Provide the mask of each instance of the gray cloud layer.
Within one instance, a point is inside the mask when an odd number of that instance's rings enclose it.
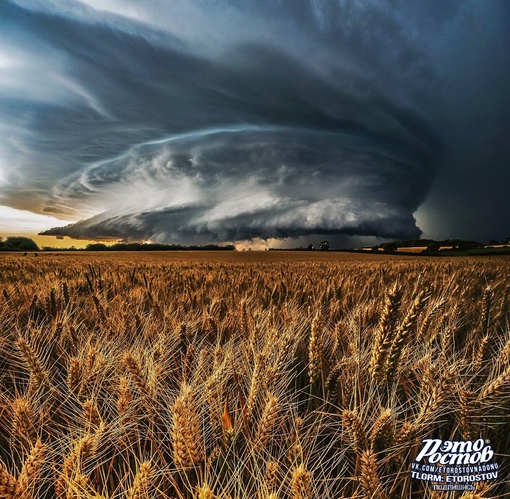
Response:
[[[46,233],[86,238],[191,242],[227,241],[260,237],[294,237],[313,233],[413,237],[421,234],[412,215],[426,199],[435,178],[447,178],[462,150],[456,109],[467,102],[475,117],[485,108],[472,103],[477,97],[463,80],[471,63],[454,58],[472,28],[483,29],[507,12],[497,1],[485,13],[469,2],[329,1],[174,1],[87,1],[108,11],[99,11],[79,1],[7,1],[0,4],[0,49],[7,55],[0,62],[4,80],[0,85],[0,127],[5,138],[0,148],[0,204],[82,221]],[[490,122],[496,126],[492,136],[504,134],[503,105]],[[489,50],[498,39],[493,30],[478,34]],[[491,84],[505,81],[505,68],[487,78]],[[491,186],[500,185],[502,167],[493,168]],[[475,183],[475,165],[467,163],[466,174]],[[469,137],[482,142],[489,134],[481,130]],[[445,71],[453,61],[457,76]],[[466,225],[466,219],[459,215],[453,222]],[[505,221],[497,230],[509,228]]]

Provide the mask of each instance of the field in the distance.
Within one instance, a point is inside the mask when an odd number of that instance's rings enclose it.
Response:
[[[434,258],[324,252],[179,252],[143,253],[74,252],[0,255],[0,498],[282,498],[400,498],[507,497],[510,493],[507,455],[510,444],[510,258]],[[499,466],[497,479],[475,482],[472,492],[434,492],[430,483],[411,478],[411,466],[424,438],[464,441],[489,440]]]

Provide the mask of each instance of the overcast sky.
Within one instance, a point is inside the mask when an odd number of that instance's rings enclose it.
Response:
[[[202,243],[274,238],[304,241],[319,234],[343,244],[349,235],[381,238],[458,237],[483,240],[510,237],[510,2],[504,0],[256,0],[0,0],[0,232],[32,231],[84,239]]]

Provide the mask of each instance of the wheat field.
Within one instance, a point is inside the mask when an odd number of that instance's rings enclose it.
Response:
[[[505,257],[438,259],[375,255],[348,255],[331,252],[166,252],[141,254],[75,253],[0,256],[0,499],[77,498],[225,498],[284,499],[510,497],[507,453],[510,449],[510,259]],[[490,441],[499,467],[497,480],[476,483],[474,492],[435,492],[429,483],[411,478],[411,465],[425,437],[459,441],[482,439]]]

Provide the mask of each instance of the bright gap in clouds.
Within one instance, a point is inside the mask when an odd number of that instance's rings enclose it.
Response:
[[[50,228],[58,224],[68,224],[72,222],[68,221],[60,220],[51,216],[36,214],[26,210],[21,210],[1,205],[0,206],[0,235],[8,235],[25,233],[26,234],[33,234],[38,231],[42,231]]]

